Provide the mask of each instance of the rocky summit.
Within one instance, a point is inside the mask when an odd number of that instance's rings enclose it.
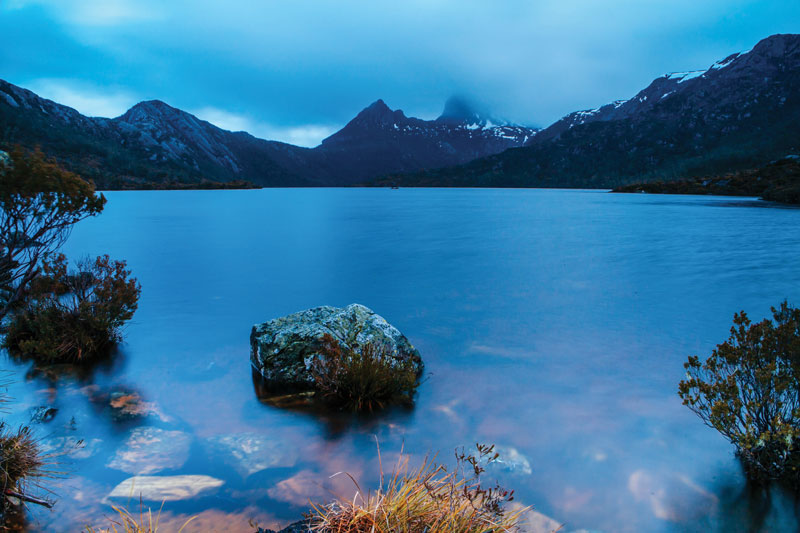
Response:
[[[253,326],[251,334],[251,364],[269,383],[279,387],[313,388],[313,378],[311,370],[314,361],[322,356],[320,352],[324,335],[329,334],[339,341],[343,348],[355,350],[369,343],[376,343],[386,345],[398,361],[412,360],[420,376],[423,369],[423,363],[417,350],[399,330],[369,308],[359,304],[352,304],[344,308],[324,306],[306,310]]]

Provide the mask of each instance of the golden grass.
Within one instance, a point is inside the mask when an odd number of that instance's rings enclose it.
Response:
[[[127,509],[112,505],[112,509],[116,512],[116,516],[108,517],[109,527],[102,529],[96,529],[90,526],[86,528],[87,533],[158,533],[159,523],[161,512],[163,505],[154,516],[150,507],[145,510],[143,505],[140,500],[140,507],[138,516],[132,513]],[[188,524],[197,517],[195,516],[190,518],[178,529],[177,533],[181,533]]]
[[[391,477],[385,485],[382,473],[379,489],[365,495],[353,478],[357,491],[352,501],[338,501],[325,505],[314,505],[310,521],[312,530],[321,533],[497,533],[518,531],[522,515],[529,508],[521,508],[508,513],[502,505],[513,500],[513,493],[498,487],[488,489],[481,486],[480,475],[483,471],[481,457],[489,461],[497,459],[492,447],[479,447],[479,458],[457,454],[459,465],[451,471],[427,457],[417,469],[409,469],[409,459],[402,452]],[[471,467],[474,472],[466,475],[463,470]]]

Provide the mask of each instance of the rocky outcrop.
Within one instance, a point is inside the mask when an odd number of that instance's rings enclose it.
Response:
[[[355,350],[369,343],[377,343],[387,346],[397,361],[412,361],[420,376],[424,367],[419,353],[403,334],[382,317],[361,304],[352,304],[344,308],[324,306],[303,311],[253,326],[251,334],[251,364],[271,385],[307,389],[313,388],[312,363],[321,356],[320,351],[324,335],[329,334],[339,341],[343,348]]]

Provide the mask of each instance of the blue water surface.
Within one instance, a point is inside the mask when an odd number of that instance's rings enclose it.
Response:
[[[143,288],[140,306],[113,361],[87,376],[33,372],[29,364],[4,360],[3,366],[13,372],[11,420],[22,423],[36,405],[55,405],[59,410],[54,420],[34,426],[42,439],[70,435],[95,444],[89,458],[63,458],[57,466],[67,474],[54,485],[59,501],[53,511],[32,510],[31,529],[75,531],[111,512],[105,495],[132,474],[106,466],[137,425],[117,423],[90,398],[120,385],[137,391],[164,415],[143,423],[189,434],[192,444],[187,461],[152,475],[205,474],[225,481],[218,491],[196,498],[165,503],[163,518],[169,524],[200,513],[197,523],[230,531],[251,531],[248,519],[273,527],[298,518],[314,502],[354,493],[351,480],[335,472],[349,471],[365,490],[378,484],[377,440],[386,467],[402,448],[416,464],[429,452],[451,464],[455,447],[494,442],[510,461],[488,472],[516,492],[518,502],[533,506],[531,531],[549,531],[557,521],[563,532],[795,531],[799,527],[796,497],[776,489],[766,492],[747,488],[729,444],[685,407],[676,394],[688,354],[706,355],[727,337],[733,313],[743,309],[758,320],[784,299],[800,305],[800,211],[749,199],[688,196],[617,195],[599,191],[428,189],[268,189],[242,191],[170,191],[110,192],[102,216],[79,223],[65,247],[69,257],[106,253],[127,261]],[[249,333],[255,323],[319,305],[343,306],[355,301],[373,309],[404,332],[422,353],[427,373],[414,407],[360,419],[278,407],[260,400],[249,367]],[[205,444],[227,435],[255,435],[288,458],[251,474]]]

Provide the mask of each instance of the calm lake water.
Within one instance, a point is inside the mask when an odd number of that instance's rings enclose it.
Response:
[[[799,505],[794,496],[773,489],[769,494],[748,492],[729,444],[681,404],[676,392],[688,354],[706,355],[728,335],[733,313],[743,309],[759,320],[783,299],[800,304],[800,211],[748,199],[610,194],[596,191],[512,190],[271,189],[250,191],[111,192],[103,215],[78,224],[65,249],[69,256],[108,254],[126,260],[143,287],[139,309],[114,360],[83,377],[56,371],[41,372],[3,357],[3,367],[13,372],[11,422],[26,422],[37,405],[57,407],[54,419],[34,426],[38,435],[52,444],[67,436],[87,441],[81,453],[60,459],[59,469],[68,473],[54,487],[59,500],[53,511],[32,509],[31,529],[72,532],[113,512],[103,498],[126,477],[124,447],[132,432],[145,425],[169,432],[165,455],[152,454],[152,475],[207,474],[225,484],[196,498],[165,503],[162,522],[177,522],[199,513],[198,527],[249,532],[248,518],[273,527],[299,518],[310,500],[325,501],[331,494],[352,495],[352,482],[334,472],[349,471],[365,489],[377,484],[377,438],[386,464],[404,447],[416,464],[429,450],[451,464],[454,447],[494,442],[511,462],[490,472],[540,514],[533,517],[547,528],[549,518],[565,525],[562,532],[797,531]],[[259,399],[249,362],[249,335],[252,324],[318,305],[342,306],[355,302],[369,306],[406,334],[425,358],[427,379],[420,388],[415,408],[361,419],[277,406]],[[120,388],[137,392],[159,412],[144,421],[120,423],[111,417],[102,396]]]

